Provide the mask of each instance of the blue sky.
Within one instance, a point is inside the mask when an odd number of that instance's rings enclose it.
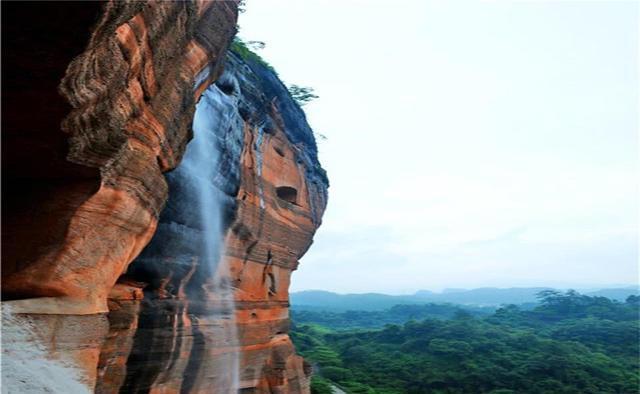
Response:
[[[291,291],[320,288],[340,292],[410,293],[420,289],[436,290],[448,287],[517,286],[546,285],[580,287],[638,283],[638,2],[530,2],[328,1],[250,0],[239,21],[241,38],[266,42],[260,54],[276,68],[284,82],[313,87],[320,98],[305,107],[311,127],[328,138],[319,142],[320,158],[331,180],[329,207],[314,244],[293,276]]]

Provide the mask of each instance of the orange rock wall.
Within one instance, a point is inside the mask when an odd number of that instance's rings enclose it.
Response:
[[[69,136],[68,161],[85,167],[98,169],[100,174],[96,191],[66,207],[64,235],[42,240],[50,243],[39,255],[29,256],[30,260],[3,261],[2,298],[21,299],[15,306],[25,313],[63,313],[86,314],[108,311],[106,297],[118,278],[151,238],[157,225],[157,218],[167,198],[167,185],[162,173],[176,166],[192,134],[190,128],[198,87],[194,85],[197,75],[208,67],[208,76],[198,83],[206,86],[219,75],[228,45],[235,32],[237,5],[234,1],[189,2],[106,2],[85,51],[72,61],[59,88],[73,110],[63,121],[62,128]],[[46,195],[43,200],[59,199],[61,195]]]
[[[3,86],[3,189],[12,196],[3,199],[2,232],[2,298],[14,312],[36,322],[36,333],[53,358],[62,358],[79,366],[83,382],[99,393],[132,392],[226,392],[236,384],[244,392],[308,393],[310,368],[295,352],[288,334],[288,291],[291,273],[310,245],[326,205],[328,181],[318,162],[314,138],[303,113],[269,66],[226,51],[235,32],[237,5],[235,1],[164,2],[113,1],[105,3],[26,3],[3,7],[3,33],[22,38],[13,43],[6,68],[10,83]],[[216,132],[221,139],[218,184],[222,196],[225,252],[215,273],[199,260],[187,238],[180,240],[180,231],[197,232],[182,201],[185,191],[176,170],[192,136],[191,126],[195,105],[202,94],[210,96],[218,117],[226,119]],[[225,369],[231,360],[239,360],[239,382],[232,382]],[[216,288],[226,288],[234,297],[232,317]],[[35,31],[19,24],[27,18],[38,22]],[[36,119],[28,111],[34,102],[41,110]],[[227,336],[231,324],[238,334]]]
[[[276,129],[274,134],[265,137],[260,148],[262,156],[262,177],[257,179],[255,149],[246,149],[243,155],[243,182],[240,191],[241,200],[235,229],[243,228],[243,232],[233,231],[227,239],[227,261],[237,289],[235,293],[237,311],[236,318],[242,334],[240,342],[245,346],[242,369],[243,373],[241,383],[243,387],[255,387],[266,393],[276,388],[286,391],[299,392],[308,390],[309,367],[305,367],[301,358],[295,355],[292,343],[288,337],[288,290],[292,271],[297,268],[298,260],[308,248],[316,228],[309,206],[311,202],[306,183],[305,170],[295,159],[295,149],[280,130]],[[294,186],[299,192],[295,203],[290,203],[277,197],[276,188],[281,185]],[[255,130],[247,130],[246,148],[254,145]],[[256,364],[256,358],[265,364],[266,373],[259,373],[252,369]],[[260,209],[260,183],[265,209]]]
[[[310,245],[326,205],[327,181],[319,165],[313,136],[302,112],[272,71],[264,66],[230,53],[224,75],[203,96],[217,107],[226,108],[213,116],[221,119],[215,130],[221,141],[218,165],[223,179],[218,185],[232,201],[224,204],[228,219],[224,231],[225,252],[215,274],[202,259],[197,246],[199,231],[195,202],[187,197],[189,179],[177,172],[169,175],[170,197],[154,239],[121,279],[111,298],[111,342],[123,344],[129,354],[126,360],[113,352],[117,348],[110,346],[101,354],[99,392],[148,390],[160,392],[172,392],[186,386],[193,392],[207,392],[211,387],[224,388],[233,383],[225,379],[224,364],[237,357],[239,361],[239,388],[247,392],[309,392],[310,367],[297,355],[289,337],[288,291],[291,274]],[[212,289],[212,281],[218,281],[231,290],[235,303],[233,312],[237,338],[226,337],[224,328],[229,322],[220,316],[225,301]],[[135,300],[136,285],[143,290],[143,300]],[[152,358],[144,351],[152,347],[157,354]]]

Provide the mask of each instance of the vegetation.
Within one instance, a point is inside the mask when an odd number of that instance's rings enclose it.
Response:
[[[264,43],[257,41],[251,41],[248,43],[246,43],[238,37],[235,37],[231,45],[231,51],[241,57],[243,60],[253,62],[260,64],[264,66],[275,73],[275,71],[271,65],[267,62],[251,48],[260,49],[264,47]]]
[[[265,48],[265,43],[261,41],[249,41],[245,42],[238,37],[235,37],[231,45],[231,51],[242,58],[245,61],[257,63],[267,68],[275,74],[277,74],[274,68],[255,51]],[[294,84],[288,87],[288,90],[292,98],[301,106],[303,106],[309,102],[319,97],[314,92],[314,88],[299,86]],[[320,134],[320,139],[325,139],[327,138]]]
[[[291,293],[290,297],[293,308],[300,310],[323,310],[341,312],[352,310],[383,310],[388,309],[395,305],[421,304],[434,303],[441,304],[446,303],[462,305],[490,306],[497,307],[506,304],[517,304],[521,306],[526,304],[532,309],[538,302],[537,294],[551,288],[487,288],[465,289],[446,289],[440,293],[434,293],[427,290],[422,290],[410,295],[392,295],[375,293],[357,294],[339,294],[325,291],[313,290]],[[624,301],[631,295],[640,295],[640,289],[637,285],[621,288],[611,288],[594,291],[585,294],[591,296],[597,296]]]
[[[474,316],[487,316],[492,314],[496,308],[486,307],[461,306],[450,304],[437,304],[431,303],[422,305],[397,305],[387,310],[381,311],[349,311],[343,312],[304,310],[293,309],[291,312],[292,320],[299,324],[312,323],[336,329],[381,328],[388,324],[402,324],[410,320],[420,320],[428,318],[443,319],[449,319],[460,313],[466,312]]]
[[[304,87],[293,84],[288,88],[289,92],[294,100],[301,106],[303,106],[309,102],[319,97],[314,94],[314,89],[310,87]]]
[[[390,325],[378,330],[335,331],[344,323],[329,327],[316,324],[295,324],[291,333],[297,348],[317,369],[321,378],[312,385],[313,392],[325,393],[328,381],[351,393],[489,393],[496,394],[521,393],[637,393],[639,386],[638,359],[639,355],[638,318],[639,297],[631,296],[624,303],[601,297],[589,297],[572,291],[565,293],[549,291],[541,294],[541,304],[532,310],[523,310],[513,305],[502,307],[490,316],[478,317],[460,310],[449,320],[429,318],[419,322],[412,320],[400,325]]]

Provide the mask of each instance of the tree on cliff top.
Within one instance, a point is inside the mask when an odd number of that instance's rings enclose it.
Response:
[[[303,106],[309,102],[319,97],[314,94],[314,89],[310,87],[305,87],[293,84],[288,88],[289,92],[294,100],[301,106]]]

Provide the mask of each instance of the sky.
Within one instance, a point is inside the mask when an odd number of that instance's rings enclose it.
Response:
[[[328,207],[312,246],[293,275],[291,291],[320,289],[344,293],[380,292],[405,295],[421,289],[539,286],[584,288],[638,283],[638,2],[512,1],[385,1],[249,0],[239,22],[241,39],[266,42],[259,54],[275,67],[284,83],[313,87],[319,98],[304,107],[311,127],[328,138],[319,142],[319,158],[331,181]]]

